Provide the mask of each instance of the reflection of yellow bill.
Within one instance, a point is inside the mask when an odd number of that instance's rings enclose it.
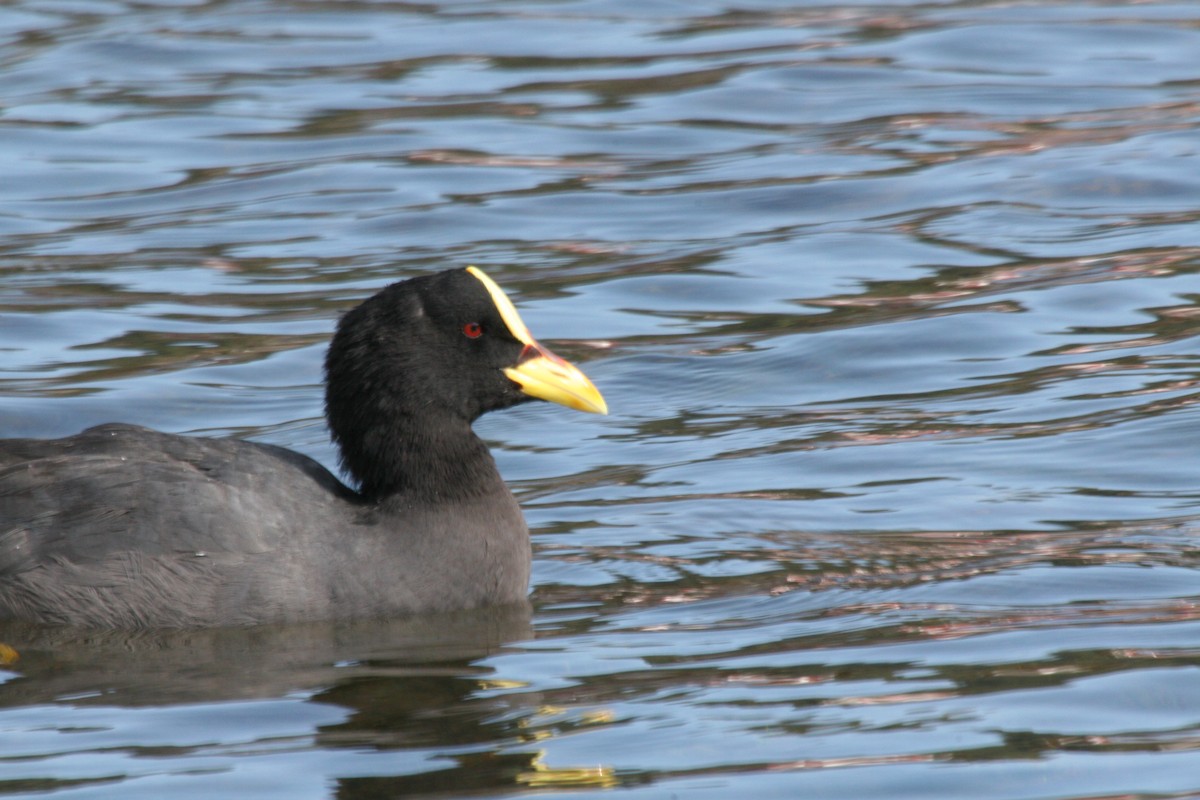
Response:
[[[530,684],[527,682],[511,680],[497,679],[483,679],[478,681],[480,688],[486,690],[492,690],[517,689],[528,688]]]
[[[577,788],[581,787],[612,788],[619,784],[612,767],[599,766],[586,768],[552,768],[546,765],[543,760],[545,753],[541,752],[531,765],[532,769],[518,774],[516,778],[517,782],[535,788]]]

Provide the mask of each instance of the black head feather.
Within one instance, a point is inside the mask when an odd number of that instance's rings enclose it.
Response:
[[[471,422],[484,413],[530,400],[501,370],[518,361],[524,345],[512,336],[483,284],[466,270],[456,269],[391,284],[347,313],[340,321],[326,357],[326,411],[333,439],[341,449],[342,463],[368,498],[427,485],[441,497],[449,493],[469,493],[473,467],[482,453],[489,468],[492,462],[483,444],[469,430]]]

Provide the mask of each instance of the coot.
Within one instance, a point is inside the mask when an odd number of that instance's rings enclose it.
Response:
[[[107,424],[58,440],[0,439],[0,619],[118,628],[209,626],[408,615],[525,602],[530,566],[530,545],[524,517],[471,423],[482,414],[536,398],[591,412],[606,413],[605,401],[583,373],[534,340],[504,292],[480,270],[469,267],[406,280],[386,287],[342,317],[325,358],[326,416],[352,486],[346,486],[316,461],[283,448],[244,440],[178,436],[124,424]]]

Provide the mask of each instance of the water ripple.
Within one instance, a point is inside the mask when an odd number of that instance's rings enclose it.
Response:
[[[0,419],[4,435],[58,435],[117,418],[171,430],[255,436],[336,463],[320,416],[320,357],[336,316],[383,283],[446,266],[479,263],[513,292],[532,328],[596,379],[614,414],[586,419],[528,406],[478,424],[526,508],[535,545],[534,618],[413,629],[402,624],[125,636],[4,630],[1,725],[15,744],[0,759],[0,789],[10,794],[263,796],[624,795],[1059,798],[1196,797],[1196,526],[1200,478],[1193,465],[1199,382],[1197,7],[1185,3],[899,2],[880,5],[682,4],[617,1],[438,3],[10,2],[0,18]]]

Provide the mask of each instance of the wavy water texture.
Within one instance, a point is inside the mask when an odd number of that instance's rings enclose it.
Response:
[[[604,419],[527,406],[478,424],[527,510],[535,545],[534,616],[129,635],[1,627],[0,795],[405,798],[503,796],[755,797],[1200,798],[1197,402],[1200,398],[1200,8],[1172,2],[635,3],[623,0],[485,2],[9,2],[0,13],[0,436],[57,436],[116,418],[178,432],[253,436],[336,463],[321,417],[320,358],[337,315],[386,282],[438,268],[478,263],[511,291],[535,334],[587,369],[614,411]]]

